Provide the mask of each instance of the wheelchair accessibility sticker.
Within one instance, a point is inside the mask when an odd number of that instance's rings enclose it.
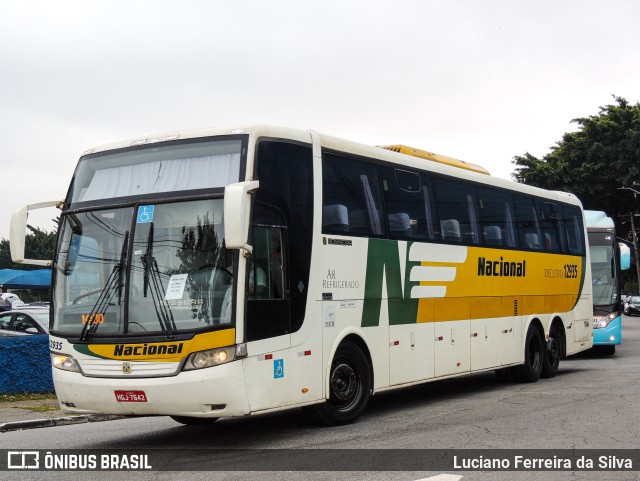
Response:
[[[138,210],[137,219],[137,223],[148,223],[153,222],[154,209],[154,205],[146,205],[144,206],[139,206]]]
[[[282,359],[277,359],[275,360],[274,361],[274,379],[281,378],[285,377],[284,376],[284,360]]]

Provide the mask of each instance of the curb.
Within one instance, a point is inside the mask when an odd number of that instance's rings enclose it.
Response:
[[[39,428],[60,426],[64,425],[79,424],[93,422],[98,422],[122,419],[126,417],[121,415],[111,415],[92,414],[88,415],[81,415],[53,418],[49,418],[30,420],[19,421],[4,423],[0,424],[0,433],[19,430]]]

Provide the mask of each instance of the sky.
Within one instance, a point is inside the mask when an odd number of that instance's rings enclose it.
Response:
[[[400,143],[482,165],[495,176],[508,179],[514,170],[513,157],[527,152],[542,158],[566,133],[577,129],[572,119],[598,114],[600,106],[613,103],[613,94],[634,103],[640,101],[640,2],[633,0],[270,0],[180,0],[91,0],[0,0],[0,159],[2,188],[0,195],[0,238],[8,238],[11,213],[23,205],[64,198],[79,156],[91,146],[170,131],[243,124],[263,123],[310,129],[371,145]],[[53,211],[31,217],[29,222],[51,231]]]

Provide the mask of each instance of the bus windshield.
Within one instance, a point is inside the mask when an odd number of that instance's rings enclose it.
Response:
[[[617,290],[616,263],[615,239],[612,233],[598,232],[589,232],[589,240],[592,272],[593,294],[593,302],[594,306],[608,306],[617,303]]]
[[[106,336],[149,333],[165,335],[210,328],[231,323],[232,277],[233,254],[224,247],[223,199],[212,199],[90,211],[63,215],[54,291],[56,316],[52,330],[63,334],[87,336]]]

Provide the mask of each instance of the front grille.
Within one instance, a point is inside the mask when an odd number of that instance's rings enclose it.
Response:
[[[179,362],[126,361],[97,359],[95,360],[85,360],[79,361],[80,366],[84,375],[92,377],[154,377],[175,375],[179,367]],[[128,366],[123,364],[128,363]]]

